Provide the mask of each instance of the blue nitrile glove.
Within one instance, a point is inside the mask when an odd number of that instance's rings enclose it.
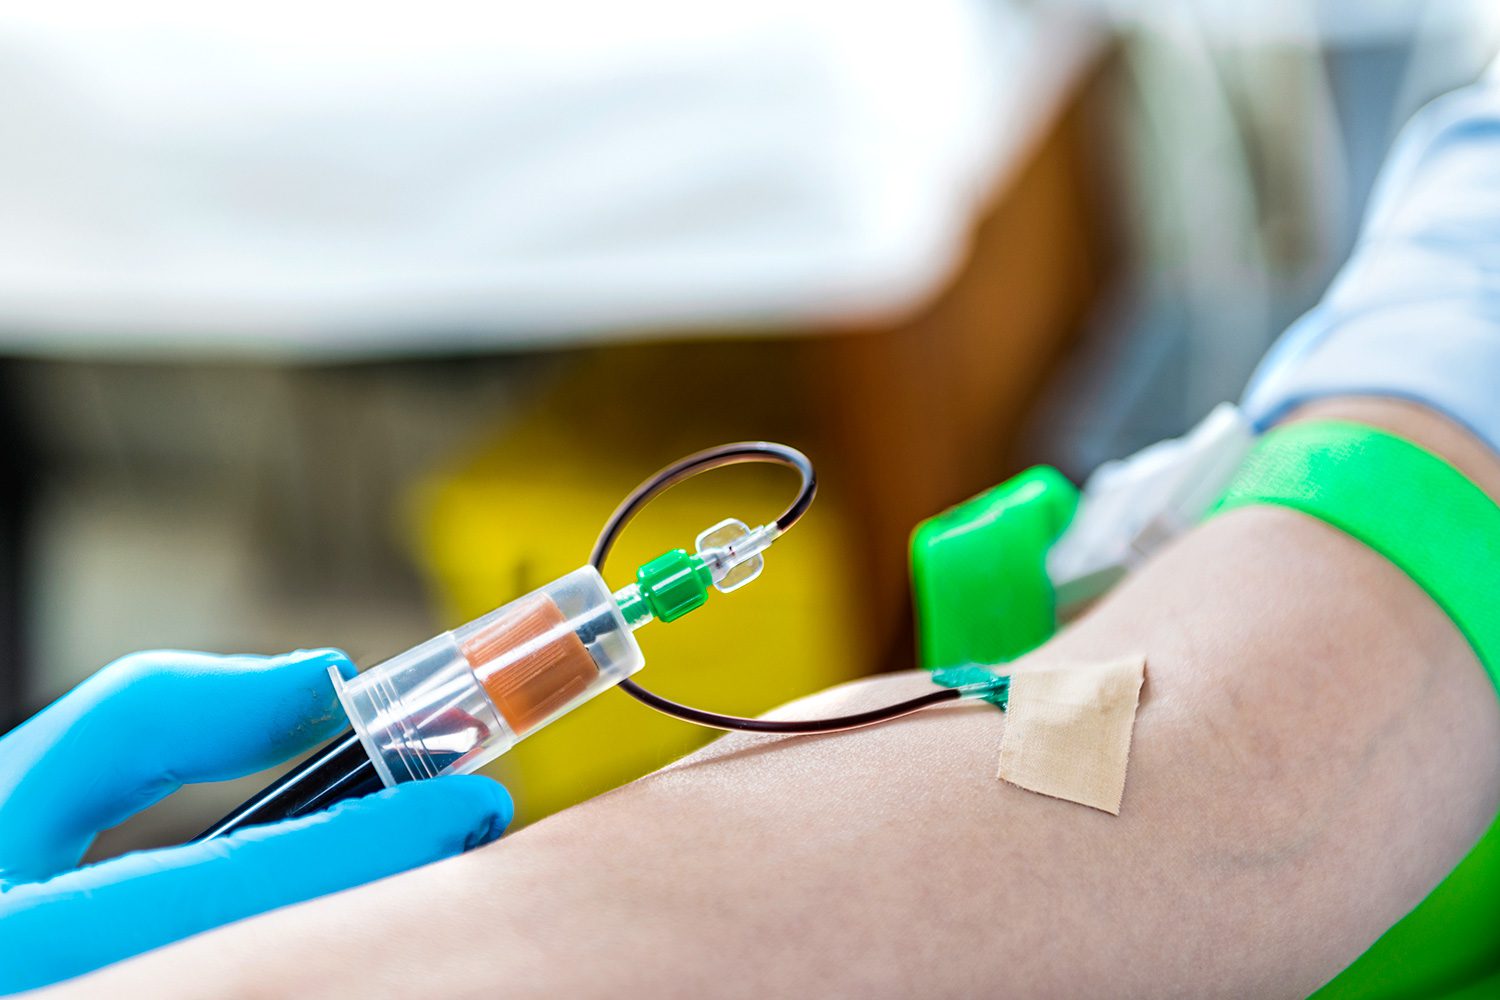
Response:
[[[83,868],[74,868],[96,834],[168,795],[185,783],[221,780],[264,769],[336,734],[346,723],[326,673],[331,665],[352,677],[354,665],[338,651],[316,649],[280,657],[220,656],[172,651],[135,654],[113,663],[0,741],[0,993],[45,985],[234,920],[383,877],[460,852],[497,838],[512,817],[512,804],[503,787],[482,776],[451,776],[413,783],[337,805],[320,814],[244,830],[210,841],[132,854]]]

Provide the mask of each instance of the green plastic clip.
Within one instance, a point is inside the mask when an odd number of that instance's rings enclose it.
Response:
[[[920,524],[912,534],[910,555],[921,661],[927,669],[1007,662],[1045,642],[1056,629],[1056,599],[1046,571],[1046,551],[1065,529],[1078,504],[1079,492],[1057,469],[1039,465]]]

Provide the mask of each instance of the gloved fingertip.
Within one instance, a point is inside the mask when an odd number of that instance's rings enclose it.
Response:
[[[329,665],[337,668],[341,676],[346,680],[352,679],[358,672],[358,668],[351,658],[343,650],[331,649],[326,651],[329,655]]]
[[[285,655],[279,658],[281,665],[305,664],[316,664],[324,673],[328,667],[335,667],[346,680],[352,678],[357,672],[357,668],[348,654],[338,648],[324,647],[323,648],[301,649]]]
[[[443,776],[402,785],[378,794],[390,796],[404,796],[410,808],[419,799],[423,800],[422,813],[432,822],[441,822],[440,816],[447,819],[450,833],[465,851],[491,842],[500,837],[511,822],[514,812],[513,800],[507,790],[497,782],[480,774]]]
[[[497,782],[477,775],[459,777],[473,778],[483,783],[483,789],[479,796],[484,803],[483,822],[465,842],[464,850],[468,851],[492,842],[500,838],[511,823],[514,815],[514,802],[507,789]]]
[[[446,798],[455,808],[455,819],[467,825],[468,829],[462,840],[464,852],[497,840],[509,825],[514,815],[513,801],[506,788],[495,781],[480,774],[443,776],[418,783],[426,794]]]
[[[410,841],[436,845],[440,854],[459,853],[490,842],[498,838],[510,824],[514,811],[512,799],[506,789],[498,783],[480,775],[447,775],[398,785],[359,799],[349,800],[335,805],[325,813],[315,815],[334,822],[350,821],[361,826],[377,824],[388,831],[399,828]],[[291,820],[292,825],[304,820]]]

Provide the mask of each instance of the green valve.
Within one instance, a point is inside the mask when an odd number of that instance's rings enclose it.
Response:
[[[652,615],[661,622],[670,622],[706,604],[709,589],[713,582],[711,571],[701,558],[682,549],[675,549],[659,556],[639,567],[636,578],[642,599]]]

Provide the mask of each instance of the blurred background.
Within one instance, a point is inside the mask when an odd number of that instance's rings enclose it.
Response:
[[[1362,205],[1398,125],[1426,100],[1482,75],[1500,40],[1500,8],[1475,0],[1032,0],[768,0],[752,5],[659,0],[377,5],[314,0],[236,8],[159,0],[120,5],[60,1],[0,13],[0,643],[0,729],[14,725],[114,657],[150,646],[262,652],[335,644],[366,666],[582,564],[601,521],[634,483],[678,455],[724,441],[763,436],[804,448],[819,465],[824,489],[810,517],[770,555],[763,581],[670,628],[643,634],[649,686],[696,704],[749,714],[843,679],[913,664],[905,543],[916,522],[1039,460],[1080,479],[1099,462],[1179,432],[1239,389],[1275,334],[1316,299],[1354,240]],[[611,692],[525,743],[495,765],[528,822],[666,762],[709,737]],[[794,484],[776,470],[733,469],[672,493],[622,544],[611,578],[727,516],[766,521]],[[105,837],[101,854],[190,836],[265,781],[263,777],[188,790]]]

